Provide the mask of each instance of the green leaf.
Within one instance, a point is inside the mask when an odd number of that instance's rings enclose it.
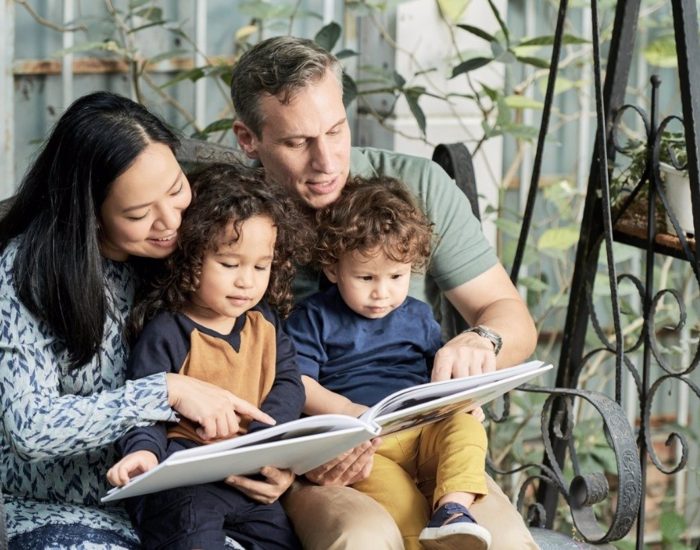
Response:
[[[132,10],[144,5],[148,3],[151,0],[130,0],[128,5],[130,10]]]
[[[525,64],[532,65],[536,67],[541,68],[548,69],[550,66],[550,61],[544,59],[533,57],[520,56],[516,56],[517,60]]]
[[[443,17],[449,22],[454,24],[458,21],[466,9],[470,2],[470,0],[437,0],[438,7]]]
[[[358,95],[358,89],[356,84],[354,80],[347,74],[344,71],[342,76],[343,90],[343,102],[345,107],[352,103]]]
[[[606,446],[601,445],[597,445],[592,448],[591,453],[592,458],[603,468],[605,472],[615,473],[617,470],[616,456],[614,450]]]
[[[477,27],[471,25],[463,24],[458,24],[457,27],[467,31],[489,42],[497,42],[496,38],[492,35],[485,31]]]
[[[492,101],[496,101],[498,96],[501,95],[499,91],[486,85],[480,82],[482,90]]]
[[[500,126],[501,133],[507,134],[514,138],[529,141],[536,139],[540,129],[523,124],[515,124],[509,123]]]
[[[499,95],[496,101],[498,107],[498,111],[496,121],[496,126],[504,127],[510,124],[512,120],[512,117],[510,109],[506,103],[505,98]]]
[[[134,13],[134,15],[140,17],[148,19],[150,21],[159,21],[163,20],[163,12],[161,8],[155,7],[149,7],[140,10]]]
[[[660,526],[663,540],[669,542],[674,541],[678,541],[685,530],[686,526],[685,518],[674,512],[670,511],[664,511],[660,517]]]
[[[529,97],[521,95],[511,95],[505,97],[505,102],[508,107],[515,109],[543,109],[544,105],[543,102],[541,102]]]
[[[180,73],[172,79],[168,81],[160,86],[161,89],[171,86],[177,83],[188,79],[194,82],[199,79],[205,76],[204,70],[200,68],[192,68],[194,69],[187,70]]]
[[[469,72],[475,70],[484,66],[490,63],[494,59],[483,57],[476,57],[461,63],[453,68],[451,79],[461,74]]]
[[[158,21],[153,21],[143,25],[129,29],[126,34],[132,34],[156,26],[163,26],[168,21],[160,20],[156,20]]]
[[[494,4],[492,0],[488,0],[489,5],[493,13],[496,18],[503,33],[505,38],[507,47],[510,48],[510,40],[509,33],[508,29],[503,20],[500,13]]]
[[[259,31],[258,25],[252,24],[241,27],[235,31],[234,38],[236,42],[243,42],[250,36]]]
[[[486,119],[481,119],[481,126],[485,140],[496,135],[500,135],[500,132],[491,126]]]
[[[230,118],[225,118],[213,122],[208,125],[202,130],[201,130],[200,134],[207,135],[216,132],[222,131],[226,131],[231,130],[234,119]]]
[[[340,60],[343,59],[351,57],[358,56],[359,54],[353,50],[349,49],[343,49],[334,54],[336,58]]]
[[[537,248],[541,250],[567,250],[574,246],[578,241],[579,237],[579,228],[575,226],[567,226],[563,227],[553,228],[544,231],[538,240]]]
[[[104,51],[113,52],[119,54],[124,53],[130,60],[131,56],[124,50],[113,40],[107,40],[109,41],[92,42],[88,42],[76,45],[72,47],[60,50],[53,54],[56,58],[66,54],[93,51]]]
[[[547,283],[538,278],[534,277],[526,276],[528,277],[522,277],[518,280],[518,284],[521,284],[531,291],[540,293],[545,291],[550,287]]]
[[[519,237],[520,233],[520,222],[504,218],[499,218],[493,221],[498,229],[506,235],[513,237]]]
[[[525,40],[519,43],[519,46],[550,46],[554,44],[554,35],[548,35],[544,36],[540,36]],[[586,39],[569,34],[564,34],[562,38],[562,44],[566,45],[579,44],[586,44],[590,42]]]
[[[416,88],[409,88],[404,91],[404,95],[411,111],[414,116],[423,136],[426,136],[426,119],[423,111],[418,102],[419,97],[423,94],[424,89]]]
[[[396,87],[400,89],[403,88],[406,83],[406,81],[397,71],[393,71],[393,79],[396,86]]]
[[[339,24],[335,22],[331,22],[320,29],[314,38],[314,42],[329,52],[333,50],[342,32],[342,29]]]
[[[493,41],[495,42],[491,42],[491,52],[494,59],[494,60],[498,60],[499,56],[503,55],[507,50],[497,41]]]
[[[677,56],[674,35],[666,35],[650,42],[643,51],[643,56],[650,65],[665,68],[673,68],[677,66]]]
[[[496,56],[494,60],[501,63],[507,64],[511,64],[517,62],[517,58],[512,51],[508,50],[504,50]]]

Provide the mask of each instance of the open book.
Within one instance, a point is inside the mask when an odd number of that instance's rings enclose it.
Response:
[[[494,399],[553,368],[539,361],[531,361],[517,366],[486,374],[425,384],[398,391],[386,397],[358,418],[332,414],[311,416],[224,441],[176,452],[152,470],[135,477],[123,487],[112,489],[101,501],[106,502],[181,486],[220,481],[232,474],[245,475],[257,473],[265,464],[292,470],[297,474],[302,474],[332,459],[362,442],[372,438],[440,420],[457,412],[471,410]]]

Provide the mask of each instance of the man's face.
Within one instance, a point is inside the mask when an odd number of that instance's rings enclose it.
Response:
[[[241,121],[234,123],[234,130],[241,146],[249,157],[260,160],[269,179],[285,185],[300,196],[310,207],[317,209],[327,206],[337,199],[349,176],[350,148],[350,132],[342,99],[342,89],[333,73],[327,71],[325,76],[294,93],[289,104],[284,104],[275,96],[265,95],[259,100],[264,122],[260,138],[256,137]]]

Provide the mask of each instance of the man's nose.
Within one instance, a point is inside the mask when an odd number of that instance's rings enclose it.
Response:
[[[334,174],[336,171],[336,165],[333,153],[334,151],[332,146],[324,136],[320,136],[316,141],[313,148],[311,161],[313,169],[319,172],[327,174]]]

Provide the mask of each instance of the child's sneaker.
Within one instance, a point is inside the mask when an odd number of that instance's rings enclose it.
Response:
[[[426,550],[487,550],[491,543],[491,536],[488,530],[478,524],[466,507],[456,503],[448,502],[436,510],[426,528],[421,531],[419,539]]]

